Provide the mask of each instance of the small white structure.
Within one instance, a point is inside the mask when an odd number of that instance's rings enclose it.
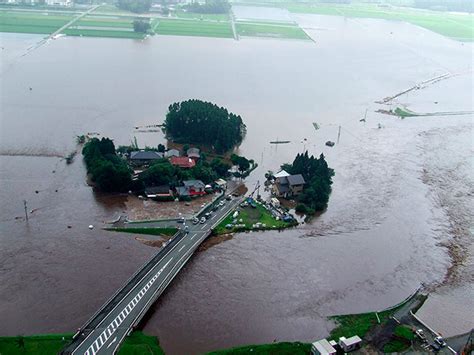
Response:
[[[282,178],[290,176],[290,174],[284,170],[282,170],[280,171],[273,176],[277,179],[280,178]]]
[[[277,208],[280,207],[280,201],[276,198],[272,197],[274,198],[271,198],[270,202],[273,206]]]
[[[66,7],[74,5],[72,0],[46,0],[46,4],[49,6],[64,6]]]
[[[351,337],[346,339],[345,337],[340,337],[339,340],[339,344],[343,351],[345,352],[349,352],[360,348],[362,340],[361,338],[356,335],[356,336]]]
[[[220,188],[225,190],[226,188],[227,190],[227,181],[221,178],[219,178],[219,179],[215,181],[215,184]]]
[[[314,355],[335,355],[336,353],[336,349],[325,339],[323,339],[312,343],[311,350],[311,354]]]

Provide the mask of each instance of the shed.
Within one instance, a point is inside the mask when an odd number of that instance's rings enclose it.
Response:
[[[195,159],[199,159],[200,157],[200,150],[197,148],[189,148],[186,153],[189,158]]]
[[[149,198],[165,197],[172,196],[171,190],[169,185],[161,185],[157,186],[149,187],[145,188],[145,195]]]
[[[222,189],[226,189],[227,187],[227,181],[223,179],[219,178],[221,179],[216,180],[215,183],[218,187]]]
[[[166,154],[164,154],[166,158],[170,158],[174,156],[177,157],[181,156],[180,155],[180,152],[176,149],[169,149],[169,150],[164,153]]]
[[[314,355],[335,355],[336,353],[336,349],[325,339],[323,339],[312,343],[311,350],[311,354]]]
[[[277,178],[287,177],[291,175],[290,174],[284,170],[279,171],[278,173],[274,174],[274,177]]]
[[[341,348],[342,348],[344,352],[349,352],[360,348],[362,340],[361,338],[356,335],[349,338],[341,337],[339,339],[339,344]]]

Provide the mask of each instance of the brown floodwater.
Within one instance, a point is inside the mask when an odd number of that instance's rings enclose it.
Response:
[[[146,333],[157,335],[167,354],[193,354],[242,344],[289,340],[309,341],[326,335],[333,325],[325,319],[327,315],[380,309],[398,302],[423,283],[435,290],[434,303],[421,310],[435,328],[444,331],[458,314],[472,312],[472,303],[463,301],[472,289],[473,148],[472,115],[407,118],[403,120],[374,112],[403,104],[417,112],[473,111],[472,44],[456,42],[406,23],[303,15],[295,17],[316,42],[244,38],[240,40],[156,36],[145,41],[105,39],[60,38],[22,56],[41,37],[32,35],[1,34],[0,125],[0,335],[71,332],[81,325],[128,277],[156,251],[127,235],[102,231],[100,225],[126,209],[126,196],[101,196],[87,186],[80,156],[69,166],[59,158],[76,149],[74,136],[94,131],[114,139],[117,144],[128,144],[135,136],[141,146],[165,142],[161,132],[137,133],[133,127],[162,123],[168,104],[191,97],[212,101],[242,115],[249,133],[238,151],[261,164],[246,181],[250,190],[267,170],[274,170],[306,149],[314,155],[323,152],[336,172],[328,210],[310,223],[284,232],[243,233],[195,255],[152,309],[143,326]],[[448,71],[459,75],[400,97],[390,105],[379,105],[374,102]],[[23,199],[33,211],[28,222],[23,221]],[[342,126],[339,143],[331,149],[323,144],[328,140],[337,141],[338,125]],[[291,144],[272,146],[270,140],[291,140]],[[432,316],[440,303],[445,311],[444,317]],[[455,330],[469,330],[473,316]],[[366,123],[359,121],[368,109]],[[316,131],[311,123],[316,122],[322,127]]]

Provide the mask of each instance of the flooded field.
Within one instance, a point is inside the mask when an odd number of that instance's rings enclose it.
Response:
[[[60,157],[76,149],[74,136],[94,131],[114,139],[117,144],[128,144],[135,136],[141,146],[166,142],[160,132],[136,132],[135,127],[161,123],[170,102],[191,98],[213,101],[242,116],[249,132],[238,151],[260,164],[246,181],[251,189],[267,170],[274,170],[306,149],[313,154],[324,153],[336,174],[328,210],[309,224],[285,232],[244,233],[195,255],[155,306],[143,325],[145,332],[158,335],[167,354],[191,354],[243,344],[290,340],[308,341],[326,335],[331,328],[326,315],[372,310],[397,303],[424,282],[435,294],[419,312],[437,329],[448,333],[468,330],[474,315],[455,329],[448,329],[456,314],[472,314],[472,303],[464,301],[472,288],[473,146],[472,115],[398,118],[374,112],[379,108],[391,109],[402,103],[417,112],[473,111],[472,44],[456,42],[408,24],[383,21],[304,15],[293,16],[316,42],[246,39],[240,41],[176,37],[155,37],[145,41],[61,38],[22,56],[40,37],[27,35],[1,34],[2,47],[0,117],[0,314],[0,335],[10,335],[75,331],[156,250],[135,240],[133,236],[101,231],[101,223],[126,210],[127,196],[101,196],[85,184],[85,171],[79,155],[69,167]],[[459,75],[401,96],[387,106],[374,102],[447,72]],[[23,199],[33,211],[27,224],[24,220]],[[328,140],[337,141],[338,126],[342,128],[338,144],[331,149],[323,144]],[[287,145],[272,146],[268,142],[278,139],[292,141]],[[441,303],[444,317],[434,315]]]

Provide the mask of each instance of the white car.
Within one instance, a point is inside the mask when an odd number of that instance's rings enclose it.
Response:
[[[199,223],[199,219],[195,217],[194,219],[193,217],[192,223],[194,224],[198,224]]]
[[[206,222],[206,219],[207,218],[203,217],[200,219],[200,223],[203,224]]]

